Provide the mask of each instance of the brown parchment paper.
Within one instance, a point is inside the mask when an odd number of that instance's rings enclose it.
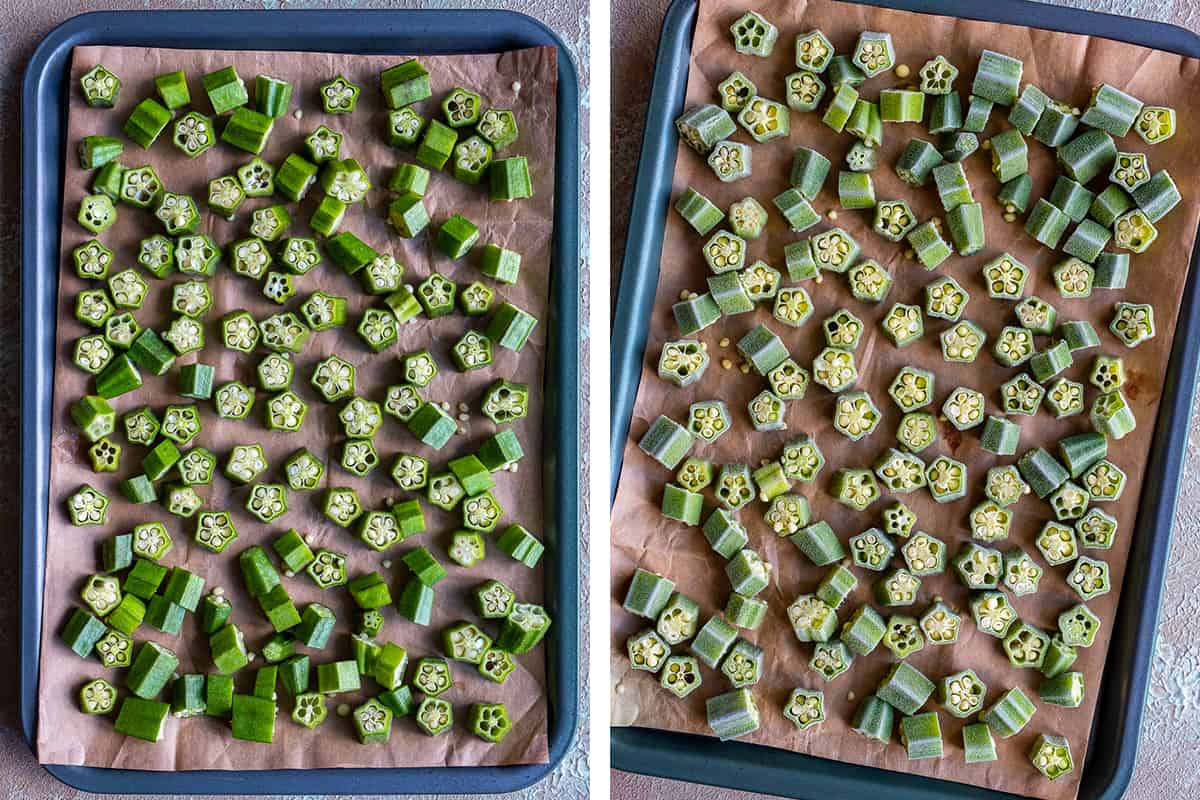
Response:
[[[946,744],[944,758],[909,762],[896,739],[887,746],[852,734],[848,720],[894,659],[881,647],[829,684],[807,667],[812,648],[795,640],[784,609],[799,594],[812,592],[824,570],[812,566],[789,541],[777,538],[762,522],[762,503],[740,512],[751,542],[775,568],[764,595],[771,608],[760,630],[739,632],[766,650],[765,679],[754,689],[762,714],[762,728],[746,739],[765,745],[1045,798],[1073,798],[1077,793],[1151,438],[1200,209],[1195,191],[1200,165],[1194,155],[1200,112],[1192,99],[1200,67],[1194,59],[1096,38],[816,0],[767,0],[755,7],[781,29],[774,53],[768,60],[737,55],[727,29],[745,10],[744,3],[701,0],[685,105],[716,102],[716,84],[738,68],[767,96],[782,97],[783,77],[794,70],[793,37],[819,27],[842,54],[852,49],[859,30],[891,31],[899,62],[913,70],[909,81],[886,72],[858,88],[872,100],[880,89],[915,83],[918,68],[941,52],[961,70],[955,87],[966,99],[981,49],[997,49],[1024,60],[1024,80],[1073,105],[1086,106],[1091,86],[1107,80],[1150,103],[1176,107],[1179,133],[1171,140],[1149,148],[1134,133],[1119,141],[1120,149],[1148,152],[1153,169],[1169,168],[1186,200],[1159,224],[1159,238],[1147,254],[1133,257],[1128,290],[1095,292],[1088,300],[1061,300],[1049,272],[1062,256],[1037,245],[1017,223],[1004,223],[987,152],[975,153],[965,164],[976,200],[984,205],[988,248],[972,257],[952,257],[933,273],[904,258],[905,245],[893,245],[870,231],[871,212],[844,211],[801,235],[790,233],[769,200],[787,186],[792,149],[803,144],[829,156],[835,167],[814,205],[823,213],[837,207],[836,174],[853,137],[835,135],[820,122],[821,113],[792,113],[790,137],[753,147],[753,177],[723,185],[693,151],[679,147],[671,197],[691,185],[722,207],[751,194],[770,208],[767,232],[749,247],[747,264],[761,258],[783,271],[782,246],[836,224],[845,228],[896,278],[885,303],[875,306],[853,300],[841,275],[807,283],[816,312],[798,331],[774,322],[768,309],[721,320],[701,333],[713,362],[700,382],[682,391],[657,379],[655,369],[663,342],[679,337],[669,309],[682,290],[705,291],[701,241],[677,212],[669,211],[659,283],[635,410],[612,520],[612,723],[711,735],[704,718],[705,700],[730,688],[723,676],[705,668],[703,687],[681,702],[657,685],[657,677],[629,669],[624,640],[647,624],[619,607],[636,566],[666,574],[701,605],[704,618],[723,609],[729,590],[721,559],[709,549],[700,530],[667,520],[659,512],[661,488],[672,476],[635,445],[660,412],[685,421],[690,402],[723,398],[734,416],[734,430],[693,453],[719,464],[776,458],[783,443],[803,430],[814,435],[829,461],[815,483],[794,487],[811,500],[815,518],[827,520],[843,539],[879,523],[888,495],[861,514],[839,505],[827,492],[837,467],[870,465],[893,439],[900,413],[885,392],[899,367],[912,363],[937,373],[936,409],[956,385],[985,391],[989,413],[999,413],[997,386],[1018,371],[1000,367],[988,352],[971,365],[944,364],[935,338],[949,323],[928,319],[922,340],[900,351],[882,336],[879,321],[894,301],[923,305],[923,287],[941,274],[953,275],[972,295],[964,317],[979,322],[992,338],[1004,324],[1015,324],[1009,303],[988,299],[979,274],[982,265],[1006,249],[1035,270],[1027,290],[1051,301],[1062,319],[1088,319],[1100,334],[1103,346],[1078,357],[1068,376],[1084,382],[1094,353],[1122,355],[1130,373],[1125,392],[1137,415],[1137,431],[1110,448],[1110,456],[1130,477],[1121,501],[1102,506],[1120,520],[1120,535],[1111,551],[1088,553],[1109,562],[1114,591],[1089,604],[1105,623],[1093,648],[1082,649],[1074,668],[1086,674],[1087,698],[1078,710],[1041,704],[1025,732],[998,743],[998,762],[964,765],[960,721],[937,706]],[[831,428],[832,395],[815,384],[802,401],[789,403],[786,432],[753,433],[744,407],[766,382],[738,371],[737,339],[759,322],[778,332],[799,364],[808,364],[822,346],[819,322],[839,307],[848,307],[867,324],[856,355],[860,380],[882,410],[883,422],[872,436],[854,445]],[[956,646],[926,647],[908,660],[933,679],[971,666],[987,684],[989,702],[1014,685],[1036,700],[1040,672],[1010,668],[997,640],[977,632],[967,613],[967,593],[949,572],[923,581],[917,604],[890,613],[919,614],[939,595],[966,614]],[[918,527],[946,540],[952,555],[967,538],[966,514],[980,500],[985,469],[1014,461],[981,451],[978,430],[959,433],[943,421],[938,443],[922,454],[926,461],[945,453],[968,463],[971,493],[958,502],[938,506],[924,490],[901,498],[918,514]],[[878,199],[906,198],[921,220],[944,215],[932,186],[915,190],[900,182],[891,168],[910,137],[931,138],[922,126],[886,124],[874,181]],[[1059,613],[1079,601],[1063,580],[1069,567],[1046,567],[1038,594],[1012,599],[1022,619],[1052,631]],[[1154,303],[1158,336],[1129,351],[1106,329],[1116,299]],[[1069,736],[1077,768],[1074,773],[1051,784],[1028,765],[1027,751],[1039,731]],[[829,719],[817,728],[800,734],[780,711],[793,687],[824,689]],[[1089,428],[1086,414],[1055,422],[1044,410],[1034,418],[1016,418],[1023,429],[1019,452]],[[1033,541],[1050,508],[1032,496],[1016,504],[1012,534],[1002,549],[1019,546],[1042,562]],[[1030,172],[1035,178],[1034,198],[1048,192],[1056,169],[1050,149],[1030,139]],[[868,601],[878,573],[855,569],[860,583],[839,616]],[[984,137],[1006,128],[1007,109],[995,109]]]
[[[41,762],[148,769],[243,769],[539,763],[547,761],[547,712],[543,650],[517,657],[517,668],[504,685],[493,684],[468,665],[453,664],[455,684],[448,694],[458,720],[452,733],[430,739],[409,718],[396,720],[387,746],[359,746],[350,719],[334,713],[338,703],[360,704],[375,688],[364,679],[364,693],[331,697],[329,720],[314,734],[288,719],[292,703],[282,691],[273,746],[234,741],[225,723],[207,717],[168,721],[163,742],[153,745],[115,734],[111,719],[82,716],[74,705],[78,686],[105,671],[95,661],[76,658],[57,637],[85,577],[94,570],[97,543],[148,518],[165,522],[175,542],[162,563],[184,566],[225,589],[250,650],[260,649],[272,630],[243,588],[235,557],[247,545],[268,543],[291,526],[310,536],[314,545],[347,553],[349,576],[380,569],[397,595],[408,574],[399,557],[418,543],[429,547],[450,572],[439,584],[431,627],[422,628],[388,612],[381,638],[408,648],[411,659],[440,651],[440,629],[457,619],[473,619],[468,590],[490,576],[508,583],[521,598],[539,602],[543,592],[543,566],[530,570],[491,547],[488,559],[469,571],[448,560],[445,549],[462,516],[426,506],[428,532],[380,556],[320,515],[319,502],[327,486],[353,486],[368,510],[403,496],[388,475],[396,452],[416,452],[430,459],[433,470],[474,448],[497,429],[477,411],[483,390],[501,375],[532,386],[529,417],[514,425],[527,455],[517,473],[497,473],[496,495],[508,521],[519,521],[540,535],[543,521],[541,390],[547,327],[540,324],[520,355],[497,348],[494,367],[464,375],[453,369],[449,348],[471,323],[460,314],[402,326],[399,344],[376,356],[353,332],[363,310],[377,301],[329,261],[299,279],[291,310],[317,289],[349,297],[348,327],[314,335],[296,361],[293,387],[309,405],[299,434],[269,432],[261,423],[262,393],[248,422],[218,421],[209,402],[201,402],[204,429],[196,441],[218,455],[220,468],[235,443],[261,442],[271,467],[261,480],[283,481],[282,464],[289,454],[305,445],[327,463],[321,492],[289,492],[290,511],[270,526],[261,524],[243,509],[248,490],[218,476],[211,487],[200,487],[207,508],[230,510],[240,537],[220,556],[193,545],[194,521],[174,518],[160,506],[132,506],[117,493],[118,480],[137,471],[144,448],[125,445],[121,474],[93,475],[86,461],[86,444],[69,419],[68,406],[92,384],[71,362],[73,341],[88,331],[73,318],[73,298],[84,286],[71,267],[70,250],[90,236],[73,220],[90,180],[74,153],[80,137],[94,132],[117,136],[132,106],[153,92],[153,75],[185,67],[195,108],[210,112],[199,77],[232,63],[251,88],[257,74],[280,76],[296,85],[293,112],[276,121],[264,158],[276,165],[321,123],[344,133],[343,157],[354,156],[364,165],[375,188],[364,202],[349,210],[342,227],[407,265],[405,280],[415,284],[436,270],[462,284],[479,279],[479,249],[455,263],[436,253],[429,235],[403,241],[386,227],[387,180],[397,163],[413,159],[413,151],[388,148],[383,138],[387,117],[378,88],[378,73],[403,57],[291,52],[236,52],[83,46],[73,52],[72,85],[95,63],[104,63],[125,81],[114,110],[90,109],[72,89],[67,144],[52,465],[37,750]],[[435,115],[442,96],[457,84],[477,89],[487,104],[514,109],[522,137],[508,152],[528,156],[536,194],[529,201],[489,204],[485,187],[470,187],[445,174],[434,174],[426,200],[434,226],[458,211],[481,227],[481,243],[494,242],[523,252],[521,281],[512,287],[492,283],[497,303],[506,298],[544,319],[548,301],[554,162],[556,54],[552,47],[502,53],[425,57],[435,96],[418,105],[422,115]],[[425,394],[432,400],[471,403],[466,430],[438,453],[424,447],[389,417],[375,438],[382,465],[366,478],[358,479],[339,467],[341,429],[336,415],[343,403],[325,404],[308,383],[315,362],[335,352],[357,365],[357,392],[382,403],[387,385],[401,381],[399,355],[428,346],[442,369]],[[221,144],[190,161],[167,140],[168,131],[149,152],[127,143],[123,164],[153,164],[169,190],[190,193],[201,202],[204,229],[222,246],[247,235],[250,211],[279,199],[249,199],[231,222],[204,209],[207,180],[233,171],[250,157]],[[232,309],[247,308],[257,319],[280,310],[251,281],[222,266],[210,281],[215,305],[205,318],[207,346],[178,361],[214,364],[218,384],[237,379],[254,386],[254,368],[262,354],[245,355],[222,348],[218,318]],[[328,648],[312,652],[314,663],[349,658],[355,611],[346,591],[320,591],[306,574],[284,579],[296,605],[319,601],[333,607],[340,622]],[[134,266],[139,239],[161,228],[149,212],[120,205],[118,223],[99,238],[116,253],[116,267]],[[141,627],[134,640],[154,639],[179,652],[181,673],[211,671],[207,642],[189,617],[179,638]],[[488,745],[472,735],[464,722],[470,702],[504,701],[515,725],[503,744]],[[62,500],[86,481],[112,497],[105,527],[71,528]],[[347,116],[321,113],[317,85],[340,73],[362,88],[356,111]],[[119,414],[148,403],[158,409],[179,399],[173,371],[163,378],[148,377],[143,389],[114,401]],[[159,329],[170,319],[170,285],[143,273],[153,289],[137,319]],[[293,211],[292,234],[305,236],[318,189]],[[249,691],[252,668],[238,674],[238,691]],[[121,674],[106,675],[121,687]]]

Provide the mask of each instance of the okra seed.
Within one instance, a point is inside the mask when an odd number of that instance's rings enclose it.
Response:
[[[350,711],[349,705],[345,703],[342,703],[338,705],[336,710],[338,715],[344,717],[349,715]]]
[[[461,413],[457,416],[459,420],[464,422],[469,420],[469,414],[465,413]]]
[[[303,118],[303,110],[298,108],[292,113],[295,119],[299,120]]]
[[[730,343],[730,339],[727,337],[723,337],[719,342],[720,347],[724,348],[728,347]]]
[[[1003,217],[1005,221],[1010,223],[1015,221],[1016,217],[1014,213],[1004,213]]]
[[[469,411],[469,405],[464,402],[459,402],[458,407],[459,411],[464,412]]]
[[[384,559],[381,563],[384,568],[387,569],[391,568],[393,562],[389,559]]]
[[[831,220],[836,220],[838,217],[838,213],[836,209],[832,209],[827,213],[827,217]]]
[[[217,596],[223,595],[225,591],[223,586],[217,586],[212,589],[212,593]]]
[[[732,367],[732,361],[726,358],[721,360],[721,365],[723,369],[728,369]]]
[[[895,73],[898,78],[907,78],[911,72],[910,67],[906,64],[899,64],[895,69]]]

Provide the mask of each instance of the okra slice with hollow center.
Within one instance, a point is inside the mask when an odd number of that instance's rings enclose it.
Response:
[[[194,540],[202,547],[216,553],[221,553],[237,538],[238,534],[228,512],[221,511],[215,512],[202,512],[198,515]]]

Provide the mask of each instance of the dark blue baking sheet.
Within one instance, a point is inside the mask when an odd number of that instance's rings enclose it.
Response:
[[[1200,311],[1197,307],[1200,255],[1197,249],[1192,260],[1167,373],[1137,519],[1093,729],[1106,732],[1092,740],[1082,772],[1079,800],[1115,800],[1123,795],[1133,771],[1154,643],[1200,351]],[[611,384],[610,501],[615,495],[639,381],[656,288],[677,145],[673,121],[682,112],[699,0],[675,0],[668,10],[661,34],[630,217],[641,222],[631,227],[621,271],[611,347]],[[835,761],[757,745],[635,727],[611,728],[611,766],[622,770],[808,800],[865,797],[882,792],[895,800],[1016,800],[1017,796],[983,788]],[[867,5],[1020,25],[1109,38],[1200,58],[1200,37],[1176,26],[1019,0],[849,0]]]
[[[24,76],[22,107],[22,299],[21,658],[20,693],[23,730],[32,747],[35,741],[47,516],[55,326],[66,102],[71,49],[76,46],[98,44],[154,47],[424,54],[492,52],[547,45],[558,49],[555,208],[544,425],[549,433],[545,446],[546,516],[546,606],[554,618],[556,632],[547,638],[547,691],[550,698],[548,764],[489,767],[159,772],[47,765],[48,772],[80,790],[122,794],[475,794],[513,791],[531,785],[552,771],[570,747],[577,726],[579,685],[578,498],[579,163],[577,74],[563,43],[552,31],[528,16],[506,11],[203,11],[97,12],[74,17],[50,33],[35,51]]]

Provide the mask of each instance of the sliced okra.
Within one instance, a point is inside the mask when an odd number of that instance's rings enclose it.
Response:
[[[811,561],[818,566],[826,566],[840,560],[845,557],[845,551],[838,537],[827,523],[820,521],[809,525],[790,537],[790,541]]]
[[[833,635],[837,626],[836,612],[823,601],[813,595],[801,595],[787,607],[788,619],[798,640],[802,642],[827,642]]]
[[[912,411],[903,415],[897,430],[897,439],[902,446],[911,452],[918,453],[930,446],[936,441],[938,433],[937,420],[932,414],[922,411]]]

